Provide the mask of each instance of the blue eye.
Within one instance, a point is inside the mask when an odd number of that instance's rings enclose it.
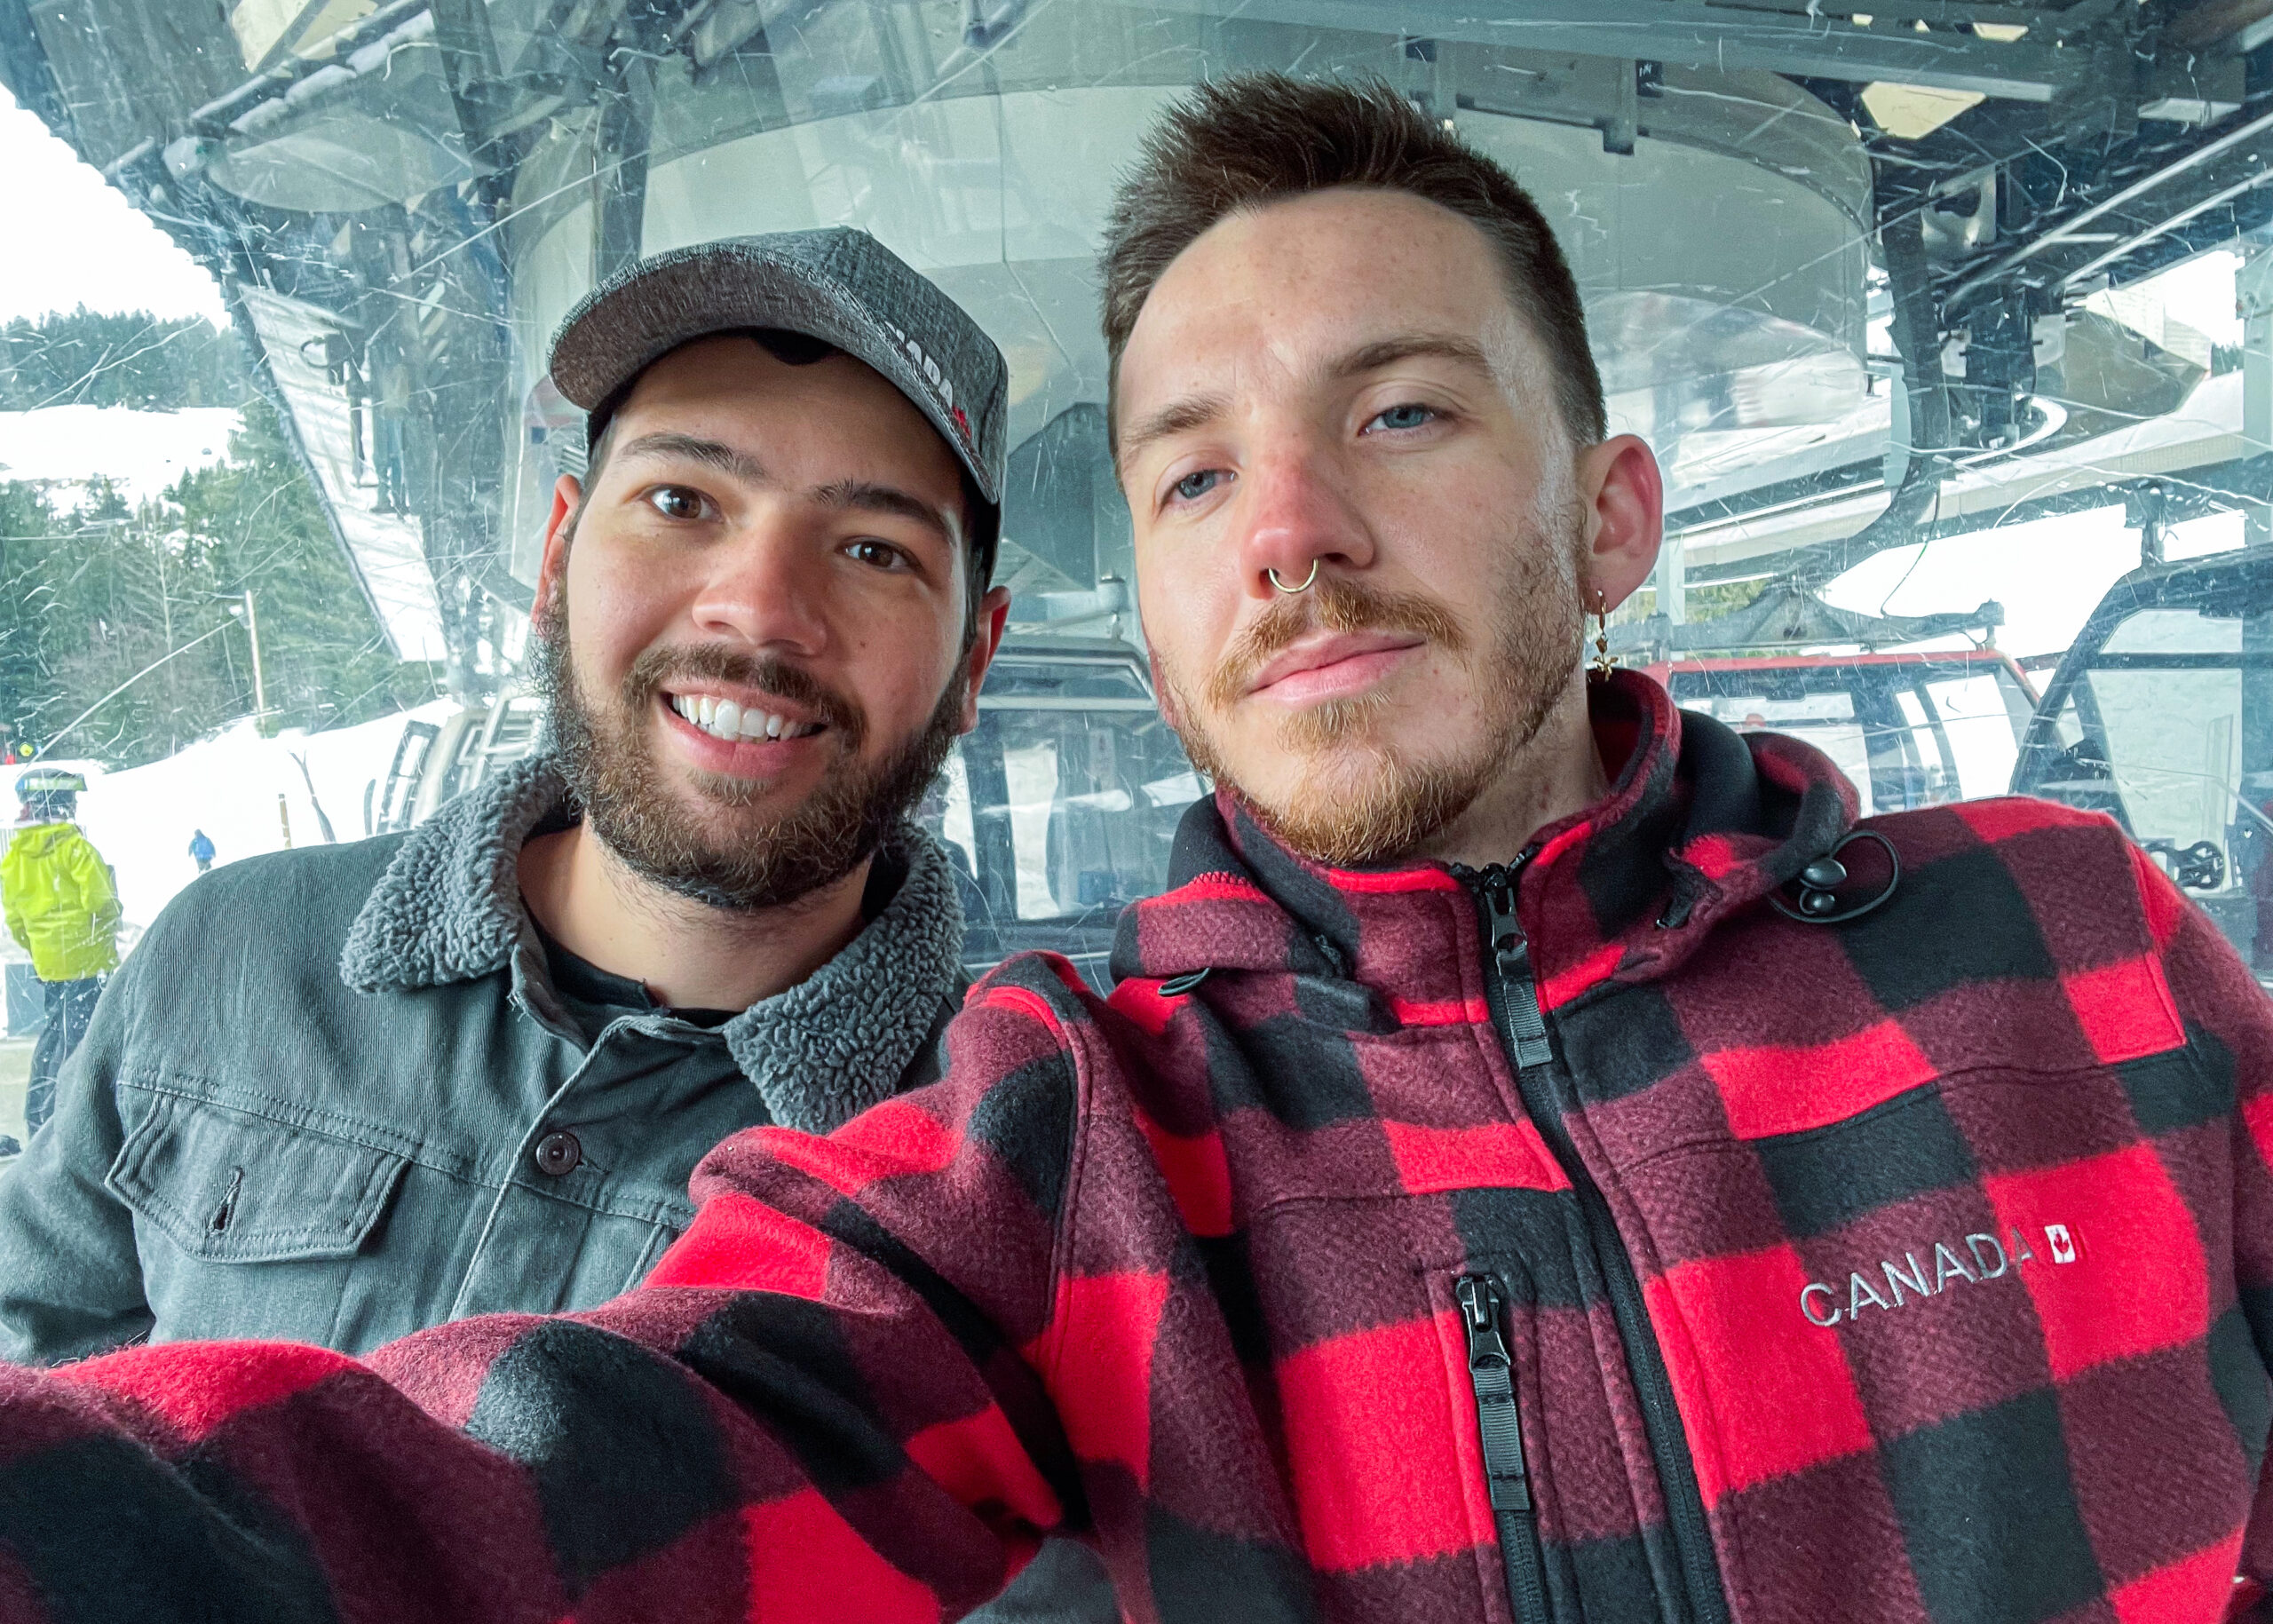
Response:
[[[1175,483],[1171,489],[1173,495],[1179,500],[1193,501],[1209,493],[1224,477],[1224,471],[1210,469],[1189,474]]]
[[[1433,408],[1416,403],[1405,403],[1386,409],[1376,416],[1368,427],[1378,426],[1392,430],[1409,430],[1423,426],[1437,415]]]

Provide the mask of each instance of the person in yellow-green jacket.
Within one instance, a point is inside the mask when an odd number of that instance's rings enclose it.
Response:
[[[104,976],[117,965],[116,935],[120,912],[112,871],[73,820],[84,778],[59,770],[36,768],[20,776],[16,788],[23,812],[0,857],[0,898],[10,935],[28,953],[46,994],[46,1019],[36,1047],[26,1102],[27,1131],[36,1132],[52,1112],[57,1075],[86,1030]]]

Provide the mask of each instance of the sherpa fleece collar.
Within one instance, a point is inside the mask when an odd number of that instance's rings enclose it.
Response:
[[[1604,981],[1651,979],[1686,960],[1718,922],[1792,881],[1807,864],[1830,850],[1855,821],[1855,789],[1821,752],[1781,734],[1738,734],[1709,717],[1678,711],[1659,683],[1624,670],[1588,688],[1595,738],[1615,781],[1600,803],[1539,832],[1517,897],[1544,1002],[1554,1008]],[[1171,890],[1123,913],[1112,963],[1115,977],[1169,978],[1207,969],[1268,970],[1328,979],[1351,978],[1390,997],[1430,979],[1445,955],[1472,950],[1473,899],[1442,864],[1366,870],[1334,869],[1295,855],[1268,834],[1238,796],[1222,790],[1184,814],[1171,857]],[[1398,915],[1398,930],[1359,929],[1387,912]]]
[[[963,918],[947,857],[933,837],[905,820],[887,841],[881,859],[906,870],[897,893],[851,942],[807,980],[737,1015],[720,1030],[738,1066],[757,1088],[777,1123],[824,1132],[892,1094],[943,1008],[960,994]],[[516,764],[452,802],[407,836],[350,927],[339,971],[345,986],[365,994],[414,991],[471,979],[510,968],[516,950],[534,939],[518,883],[518,854],[531,834],[567,816],[567,790],[554,762],[540,757]]]

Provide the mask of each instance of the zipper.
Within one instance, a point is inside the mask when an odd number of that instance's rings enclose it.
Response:
[[[1515,1624],[1549,1624],[1534,1507],[1529,1488],[1512,1359],[1500,1328],[1502,1295],[1497,1282],[1488,1275],[1465,1274],[1456,1281],[1455,1292],[1467,1329],[1469,1371],[1477,1407],[1484,1464]]]
[[[1498,1002],[1501,1023],[1519,1073],[1551,1062],[1552,1053],[1529,959],[1528,943],[1517,915],[1515,903],[1516,880],[1534,852],[1527,848],[1512,864],[1493,864],[1477,875],[1478,890],[1485,904],[1490,950],[1502,994]],[[1525,1104],[1532,1107],[1526,1089]]]
[[[1456,876],[1475,886],[1483,907],[1492,974],[1486,977],[1487,1001],[1515,1065],[1519,1097],[1574,1190],[1593,1252],[1599,1262],[1642,1414],[1647,1443],[1659,1476],[1691,1619],[1698,1624],[1726,1624],[1729,1617],[1695,1473],[1671,1385],[1633,1266],[1606,1202],[1575,1150],[1551,1089],[1552,1046],[1548,1035],[1525,933],[1516,914],[1516,891],[1520,873],[1538,849],[1529,846],[1512,863],[1490,865],[1479,871],[1456,867]]]

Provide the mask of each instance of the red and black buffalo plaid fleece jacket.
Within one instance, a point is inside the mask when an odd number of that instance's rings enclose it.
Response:
[[[994,1590],[1048,1529],[1094,1537],[1134,1620],[1692,1620],[2165,1624],[2241,1615],[2269,1568],[2266,1520],[2252,1515],[2269,1418],[2265,1339],[2273,1328],[2273,1009],[2213,928],[2103,820],[2012,799],[1877,819],[1902,867],[1892,899],[1849,923],[1802,924],[1767,904],[1846,832],[1853,793],[1813,751],[1677,715],[1657,685],[1627,675],[1596,690],[1597,737],[1623,772],[1607,801],[1547,833],[1518,867],[1332,872],[1289,858],[1226,802],[1196,807],[1179,836],[1176,889],[1127,915],[1118,992],[1100,1002],[1057,960],[1023,959],[980,983],[953,1030],[947,1081],[877,1107],[826,1140],[765,1128],[721,1145],[697,1176],[701,1216],[642,1290],[590,1314],[466,1320],[353,1360],[312,1348],[175,1345],[0,1376],[0,1615],[10,1619],[896,1620],[951,1616]],[[1885,859],[1866,841],[1847,846],[1850,899],[1884,889]]]

